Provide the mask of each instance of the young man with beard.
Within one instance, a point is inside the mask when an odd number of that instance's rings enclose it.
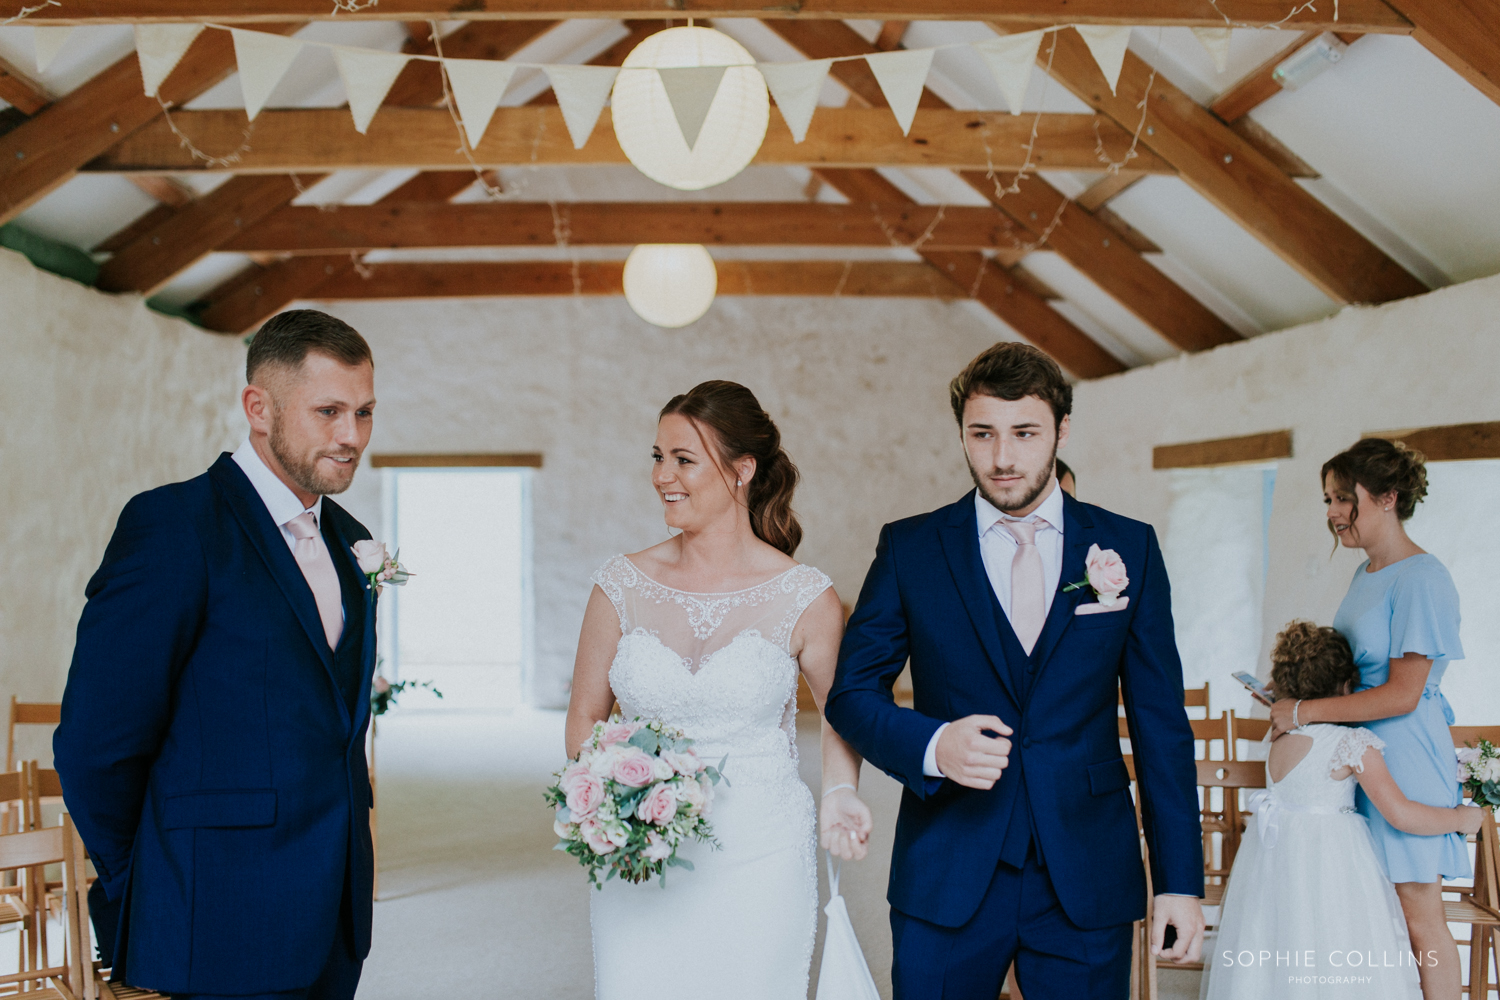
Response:
[[[124,508],[99,569],[90,581],[53,748],[66,802],[100,875],[88,897],[101,954],[116,980],[182,998],[352,999],[370,942],[372,893],[371,796],[364,746],[375,652],[375,599],[351,549],[370,533],[329,498],[349,487],[371,433],[375,402],[371,351],[360,334],[334,317],[304,309],[268,320],[250,344],[242,403],[251,431],[238,452],[221,455],[205,475],[135,496]]]
[[[1156,896],[1153,952],[1178,961],[1196,961],[1202,943],[1202,860],[1192,732],[1186,717],[1165,566],[1151,527],[1077,501],[1061,492],[1055,476],[1056,453],[1069,434],[1072,389],[1050,357],[1027,345],[1002,342],[979,355],[949,386],[975,490],[947,508],[886,525],[842,645],[838,672],[824,709],[829,723],[856,751],[906,785],[895,834],[889,887],[896,1000],[994,1000],[1012,962],[1026,1000],[1123,1000],[1128,997],[1132,922],[1145,916],[1146,884],[1127,772],[1117,737],[1117,692],[1122,692],[1132,740]],[[909,659],[915,700],[913,710],[896,706],[890,688]],[[1175,929],[1175,944],[1164,946],[1168,925]]]

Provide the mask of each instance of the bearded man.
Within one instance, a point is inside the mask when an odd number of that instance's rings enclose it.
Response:
[[[1156,900],[1152,951],[1176,961],[1197,961],[1203,937],[1201,844],[1192,730],[1186,717],[1165,566],[1152,528],[1063,494],[1056,477],[1056,452],[1069,435],[1072,389],[1053,360],[1028,344],[1000,343],[978,356],[950,385],[950,399],[975,489],[950,506],[886,525],[845,635],[824,714],[850,747],[905,785],[893,848],[889,887],[895,1000],[994,1000],[1010,965],[1027,1000],[1125,1000],[1129,992],[1132,922],[1145,916],[1147,888],[1127,767],[1118,742],[1117,697],[1124,698]],[[909,660],[915,708],[896,706],[891,685]]]
[[[66,803],[99,874],[88,899],[102,958],[118,981],[178,997],[352,999],[370,943],[373,868],[369,817],[372,800],[364,747],[375,652],[374,595],[351,549],[370,532],[326,496],[347,490],[371,433],[375,401],[370,347],[353,328],[326,314],[308,310],[281,313],[262,326],[250,345],[242,404],[251,431],[235,454],[223,454],[203,476],[136,495],[125,507],[98,570],[89,582],[53,749]]]

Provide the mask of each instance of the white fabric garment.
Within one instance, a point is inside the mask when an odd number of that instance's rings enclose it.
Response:
[[[758,67],[776,104],[796,143],[804,141],[823,86],[831,68],[832,58],[789,63],[759,64]]]
[[[831,899],[823,908],[828,920],[815,1000],[880,1000],[879,992],[873,980],[850,919],[846,903],[839,891],[840,864],[836,866],[831,855],[827,855]]]
[[[1268,781],[1268,792],[1259,805],[1273,808],[1275,845],[1262,833],[1260,815],[1249,825],[1235,860],[1222,907],[1217,939],[1205,945],[1202,996],[1209,1000],[1272,1000],[1295,997],[1347,997],[1362,1000],[1421,1000],[1419,981],[1400,904],[1376,857],[1367,824],[1354,808],[1355,775],[1334,781],[1331,774],[1347,766],[1359,768],[1365,752],[1384,745],[1369,729],[1315,723],[1293,731],[1314,741],[1307,754],[1278,782]],[[1336,982],[1302,981],[1306,976],[1339,978]]]
[[[45,72],[73,31],[72,26],[37,26],[32,28],[37,72]]]
[[[286,526],[290,521],[305,511],[311,512],[316,522],[321,526],[321,512],[322,496],[318,497],[312,506],[305,508],[290,488],[277,477],[264,463],[247,438],[231,456],[244,472],[269,512],[273,521],[277,525],[290,550],[295,551],[296,538]]]
[[[1043,562],[1045,614],[1049,614],[1060,581],[1063,550],[1063,494],[1054,477],[1047,498],[1026,518],[1014,518],[1004,514],[975,491],[975,503],[981,555],[990,584],[1006,616],[1010,618],[1012,565],[1018,546],[1016,538],[999,523],[1004,520],[1047,521],[1047,526],[1036,531],[1035,544]],[[936,744],[947,727],[946,723],[934,733],[925,751],[923,774],[929,777],[941,777],[942,773],[936,762]]]
[[[248,119],[254,120],[301,50],[302,44],[295,39],[264,32],[233,28],[231,32],[242,93]]]
[[[722,849],[685,841],[678,854],[695,865],[692,871],[673,871],[664,888],[654,881],[638,885],[614,880],[590,894],[597,1000],[662,1000],[672,997],[724,1000],[806,1000],[817,918],[816,811],[812,793],[798,775],[794,727],[799,666],[789,651],[792,634],[804,610],[831,584],[827,575],[801,564],[758,586],[729,594],[689,594],[652,581],[624,556],[616,556],[592,577],[617,610],[622,633],[608,678],[625,718],[658,719],[687,733],[702,759],[717,762],[727,755],[726,782],[717,785],[709,819]],[[663,956],[679,956],[687,939],[709,943],[711,960],[664,975]]]
[[[204,28],[203,24],[138,24],[134,26],[135,42],[145,96],[157,97],[159,86],[169,75]]]

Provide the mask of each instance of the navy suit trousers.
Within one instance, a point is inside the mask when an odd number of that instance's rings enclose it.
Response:
[[[946,928],[891,909],[893,940],[892,980],[895,1000],[994,1000],[1003,987],[1007,969],[1015,961],[1018,986],[1027,1000],[1125,1000],[1129,994],[1132,923],[1091,930],[1081,929],[1066,916],[1055,893],[1050,876],[1033,849],[1021,868],[1000,862],[976,914],[960,928]]]

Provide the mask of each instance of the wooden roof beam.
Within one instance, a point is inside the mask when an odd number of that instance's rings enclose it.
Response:
[[[1051,74],[1083,101],[1132,131],[1140,120],[1149,82],[1149,101],[1139,142],[1173,164],[1183,179],[1332,298],[1341,303],[1382,302],[1425,292],[1426,286],[1292,180],[1260,151],[1129,51],[1115,93],[1111,93],[1081,37],[1074,30],[1059,31]]]
[[[0,57],[0,98],[27,115],[35,115],[51,102],[51,95],[29,75],[6,60]]]
[[[1500,5],[1493,0],[1392,0],[1392,6],[1415,25],[1413,36],[1457,73],[1496,103],[1500,103]]]
[[[0,223],[7,222],[71,178],[79,168],[137,129],[161,117],[162,107],[158,100],[144,95],[137,57],[132,52],[0,138]],[[202,32],[158,90],[162,101],[174,105],[185,104],[227,76],[235,69],[232,43],[228,32],[209,30]],[[267,23],[263,29],[288,35],[301,27],[300,23]]]
[[[456,6],[452,0],[383,0],[354,11],[337,11],[337,19],[417,21],[461,16],[466,20],[684,18],[745,17],[786,19],[981,20],[996,15],[997,0],[802,0],[796,3],[769,5],[763,0],[528,0],[524,4],[503,0],[475,0]],[[1296,28],[1364,32],[1410,33],[1411,24],[1382,0],[1342,0],[1336,21],[1333,4],[1300,5],[1288,16],[1287,0],[1146,0],[1007,0],[1005,15],[1041,26],[1075,23],[1218,27],[1229,21],[1246,27],[1281,22]],[[189,5],[177,0],[113,0],[48,8],[30,14],[28,24],[131,23],[153,21],[193,21],[246,24],[292,18],[329,19],[335,16],[326,0],[197,0]],[[0,20],[17,14],[33,0],[0,0]],[[1478,5],[1488,0],[1467,0]]]

